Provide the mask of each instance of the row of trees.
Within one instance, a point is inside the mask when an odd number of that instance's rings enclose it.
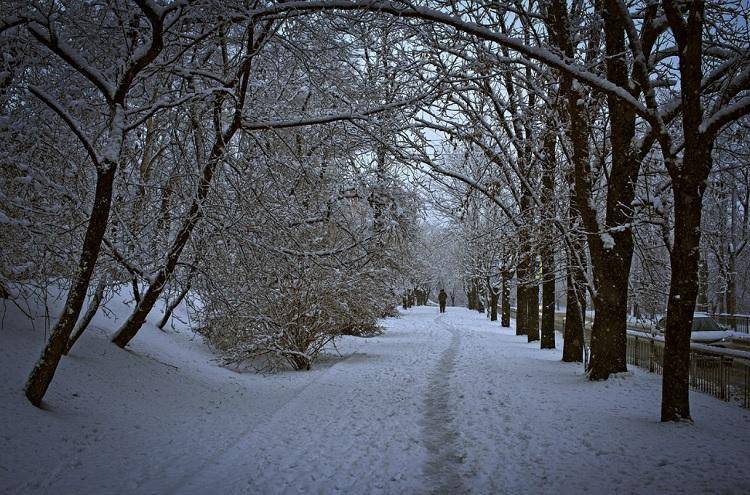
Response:
[[[462,229],[455,238],[461,268],[438,276],[461,282],[474,306],[482,293],[491,316],[499,300],[502,313],[515,276],[518,332],[553,347],[555,279],[566,279],[565,360],[581,360],[586,292],[595,310],[588,375],[597,380],[625,370],[625,329],[629,304],[665,301],[667,320],[662,420],[688,419],[689,330],[699,292],[705,306],[711,296],[730,312],[742,297],[738,274],[746,266],[747,142],[742,133],[750,107],[746,6],[741,1],[547,0],[492,2],[314,0],[293,2],[139,1],[64,6],[55,2],[1,3],[0,36],[3,47],[0,88],[4,205],[3,284],[54,279],[70,284],[65,308],[25,389],[29,400],[39,405],[61,356],[68,349],[88,293],[101,300],[111,283],[131,282],[138,305],[112,339],[122,348],[134,337],[161,296],[173,304],[188,293],[200,299],[206,334],[233,359],[270,354],[304,368],[329,337],[357,326],[368,328],[407,289],[426,289],[434,280],[419,253],[423,242],[416,234],[417,202],[402,184],[410,175]]]
[[[505,220],[492,226],[508,229],[515,242],[519,332],[537,340],[539,294],[530,282],[541,272],[542,288],[541,342],[547,347],[551,335],[556,245],[567,248],[557,257],[567,259],[568,299],[566,342],[580,342],[586,289],[595,309],[588,374],[591,379],[605,379],[611,374],[626,370],[626,325],[630,292],[652,300],[661,290],[667,315],[662,420],[678,420],[690,418],[688,394],[690,328],[701,285],[703,305],[708,301],[709,263],[725,284],[712,290],[723,297],[723,308],[733,312],[737,298],[735,254],[744,252],[742,219],[747,217],[740,186],[732,186],[733,193],[721,193],[728,169],[735,173],[747,168],[747,141],[736,136],[745,126],[750,108],[746,6],[739,2],[624,2],[617,0],[567,2],[550,0],[509,5],[418,3],[378,2],[375,8],[395,16],[432,22],[440,26],[425,35],[425,44],[434,50],[440,72],[449,75],[450,89],[416,119],[426,131],[416,141],[411,160],[422,163],[427,172],[465,184],[485,197],[486,209],[500,209]],[[727,197],[710,218],[704,217],[704,200],[710,183],[712,193]],[[444,136],[442,149],[432,145],[431,132]],[[461,197],[459,212],[468,212],[473,207]],[[733,143],[733,160],[727,158],[725,143]],[[580,355],[579,347],[565,358]],[[484,210],[478,217],[490,218]]]

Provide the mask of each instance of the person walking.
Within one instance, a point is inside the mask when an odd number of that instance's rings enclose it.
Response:
[[[441,288],[439,293],[438,296],[439,307],[440,309],[440,313],[445,313],[446,308],[447,294],[444,289]]]

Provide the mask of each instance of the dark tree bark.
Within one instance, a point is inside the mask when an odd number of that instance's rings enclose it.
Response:
[[[565,175],[568,186],[570,199],[568,225],[571,233],[567,251],[567,274],[566,313],[564,331],[563,362],[581,362],[583,358],[585,315],[585,269],[582,265],[584,244],[576,233],[582,221],[578,207],[587,201],[587,194],[591,188],[590,182],[580,180],[590,172],[588,162],[590,158],[588,146],[589,123],[584,112],[583,95],[569,75],[561,74],[560,92],[566,102],[566,112],[561,112],[564,118],[567,113],[566,132],[572,145],[573,153],[572,159],[573,167]],[[565,0],[551,0],[547,5],[547,26],[550,32],[550,41],[568,57],[572,58],[575,51],[570,30],[571,22]],[[596,29],[589,40],[590,48],[587,53],[595,54],[598,50],[599,41]]]
[[[502,277],[501,300],[501,326],[506,328],[510,326],[510,291],[509,282],[512,276],[512,272],[508,271],[503,271]]]
[[[60,111],[41,93],[32,89],[32,93],[47,103],[64,120],[79,139],[96,168],[96,184],[92,208],[88,221],[78,266],[60,318],[54,328],[39,360],[30,374],[24,389],[27,399],[35,406],[39,406],[50,384],[80,313],[101,248],[102,242],[109,222],[114,182],[127,129],[122,126],[126,117],[126,97],[136,76],[152,63],[163,50],[163,19],[172,9],[165,9],[160,12],[153,10],[151,6],[141,1],[138,6],[151,25],[151,42],[147,49],[121,66],[116,87],[111,88],[99,75],[93,74],[84,69],[61,48],[50,26],[49,35],[33,30],[29,30],[35,38],[66,62],[70,67],[86,76],[100,90],[110,109],[107,141],[108,152],[102,155],[96,152],[92,144],[79,131],[68,115]]]
[[[530,342],[538,341],[540,339],[539,330],[540,317],[539,310],[539,286],[535,280],[529,283],[527,290],[527,341]]]
[[[577,264],[569,261],[567,278],[566,312],[564,330],[564,335],[563,354],[562,361],[567,362],[582,362],[583,358],[584,334],[584,317],[586,309],[585,288],[585,279],[581,269]]]
[[[526,279],[528,272],[528,260],[524,256],[518,264],[516,272],[517,281],[516,286],[516,335],[528,335],[528,306],[529,292]]]
[[[32,404],[39,407],[53,377],[67,344],[74,326],[80,314],[101,247],[101,243],[108,224],[116,167],[111,165],[97,169],[97,179],[94,199],[83,243],[77,271],[73,278],[72,284],[60,317],[52,332],[39,360],[32,371],[25,385],[25,395]]]
[[[472,310],[477,309],[477,301],[476,292],[472,282],[470,280],[469,285],[467,292],[467,309]]]
[[[542,309],[541,332],[541,340],[540,345],[542,349],[551,349],[555,348],[555,287],[554,258],[554,254],[544,254],[542,261],[542,275],[543,279],[542,290]]]
[[[498,288],[493,286],[488,277],[487,282],[487,290],[489,291],[490,321],[497,321],[498,309],[498,301],[500,293]]]
[[[595,291],[594,304],[596,311],[591,334],[591,358],[588,371],[589,377],[593,380],[607,379],[610,374],[627,371],[626,350],[627,291],[632,250],[632,245],[623,249],[619,249],[615,252],[597,258],[592,253],[592,262],[596,261],[600,268],[594,274]],[[605,272],[605,267],[609,267],[609,272]]]
[[[691,419],[689,401],[690,336],[698,289],[698,269],[700,248],[702,201],[712,164],[711,156],[715,135],[702,127],[704,112],[701,97],[703,78],[702,62],[703,56],[703,29],[705,4],[701,1],[689,2],[685,13],[670,1],[664,1],[664,10],[678,46],[681,81],[681,95],[683,110],[682,127],[685,145],[681,167],[674,156],[665,160],[672,180],[675,222],[674,231],[674,242],[670,256],[672,273],[666,321],[661,416],[661,421],[679,421]],[[687,22],[682,16],[687,13]]]
[[[190,285],[188,283],[182,290],[175,299],[168,304],[165,310],[164,314],[162,318],[158,324],[158,328],[163,329],[166,324],[169,320],[173,312],[177,307],[184,299],[188,293],[190,289]]]
[[[606,200],[606,216],[603,234],[592,228],[589,238],[589,247],[593,266],[595,290],[594,305],[596,312],[592,330],[591,355],[588,373],[592,380],[607,379],[610,374],[627,371],[626,356],[626,331],[628,283],[633,252],[633,243],[631,226],[632,214],[631,204],[635,196],[635,186],[641,163],[634,154],[633,140],[635,133],[635,113],[630,107],[614,96],[607,96],[607,104],[609,109],[611,153],[612,162]],[[606,64],[607,79],[621,87],[628,87],[630,81],[624,23],[617,6],[617,0],[604,0],[601,15],[604,26],[605,49],[608,56]],[[590,208],[579,207],[587,226],[598,226]]]
[[[63,352],[66,356],[87,328],[97,312],[103,298],[105,287],[106,289],[106,278],[102,277],[99,281],[96,287],[90,303],[84,315],[76,324]]]
[[[736,300],[737,286],[736,261],[735,246],[731,245],[729,249],[728,258],[726,289],[726,303],[727,313],[734,315],[736,312]]]
[[[561,78],[561,93],[565,95],[568,115],[567,132],[572,144],[575,185],[575,207],[580,214],[586,229],[594,279],[594,306],[596,311],[592,334],[588,375],[591,380],[607,379],[610,374],[626,371],[626,328],[628,281],[633,251],[632,224],[632,205],[640,163],[633,144],[635,132],[635,112],[614,95],[607,95],[610,123],[611,163],[607,186],[604,224],[600,225],[597,213],[590,202],[593,193],[592,172],[589,161],[588,137],[590,126],[582,104],[586,97],[579,85],[574,85],[571,77],[564,74]],[[624,19],[619,15],[617,0],[603,0],[598,6],[598,12],[603,22],[606,58],[606,74],[609,81],[623,88],[628,88],[632,96],[638,96],[640,90],[638,85],[631,84],[625,39]],[[574,53],[566,2],[555,0],[550,3],[550,22],[553,42],[570,58]]]
[[[165,309],[165,312],[162,318],[158,324],[158,328],[163,329],[166,324],[169,320],[173,312],[180,303],[184,300],[191,288],[192,281],[196,271],[198,260],[196,256],[190,269],[183,288],[174,300],[168,303]]]
[[[541,337],[540,348],[545,349],[555,349],[555,269],[554,240],[554,227],[552,220],[556,214],[554,206],[554,176],[556,168],[556,131],[554,119],[547,122],[548,129],[544,132],[544,159],[542,177],[542,191],[543,211],[548,218],[543,219],[542,228],[542,239],[540,249],[540,254],[542,269],[542,306]]]
[[[141,297],[140,295],[140,291],[137,278],[134,278],[131,280],[131,284],[134,301],[136,302],[136,304],[140,302]]]
[[[708,295],[708,265],[705,259],[705,252],[701,251],[701,257],[699,261],[699,291],[696,305],[696,309],[700,311],[709,311],[710,307]]]
[[[152,279],[133,312],[112,338],[112,342],[122,348],[128,344],[144,324],[147,316],[155,304],[168,280],[174,272],[180,257],[190,238],[192,231],[202,217],[203,213],[203,205],[210,189],[210,185],[217,166],[223,153],[224,147],[239,126],[239,121],[236,128],[232,127],[223,139],[217,140],[212,151],[211,159],[204,167],[197,194],[192,203],[188,213],[169,250],[163,265]]]
[[[467,293],[467,308],[471,310],[483,311],[483,305],[481,300],[480,285],[480,280],[476,278],[471,278],[468,283],[469,287]]]
[[[670,293],[667,306],[667,319],[665,337],[661,421],[675,421],[690,420],[689,392],[690,340],[693,316],[698,289],[698,269],[702,199],[706,182],[697,174],[673,183],[675,194],[675,240],[670,258],[672,270],[670,285]],[[710,169],[710,146],[686,145],[684,160]],[[688,158],[689,152],[692,158]]]
[[[475,290],[476,298],[476,310],[481,313],[485,313],[485,294],[483,289],[482,284],[479,278],[475,278],[474,281]]]

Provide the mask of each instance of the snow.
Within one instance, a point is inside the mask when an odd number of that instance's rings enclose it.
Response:
[[[603,249],[608,250],[609,250],[613,249],[615,245],[615,241],[611,234],[607,233],[602,233],[601,236],[602,243]]]
[[[695,424],[659,424],[660,377],[636,369],[604,382],[588,382],[580,365],[560,363],[560,350],[542,350],[475,312],[451,307],[441,316],[434,307],[415,307],[384,323],[387,332],[377,338],[345,338],[337,345],[342,355],[331,354],[309,371],[262,375],[220,367],[201,339],[180,324],[164,333],[148,323],[134,341],[131,351],[122,351],[107,340],[118,324],[99,315],[68,358],[64,358],[41,411],[27,404],[20,390],[44,340],[45,326],[38,320],[34,328],[6,303],[0,342],[0,493],[412,493],[429,491],[451,493],[666,493],[703,492],[740,493],[750,486],[746,457],[750,428],[750,412],[702,394],[690,393]],[[124,319],[129,309],[118,299],[110,305],[113,314]],[[177,312],[186,321],[184,307]]]

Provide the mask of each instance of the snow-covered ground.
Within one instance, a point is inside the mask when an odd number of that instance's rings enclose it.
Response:
[[[180,325],[164,333],[148,324],[134,341],[130,352],[118,349],[106,339],[118,325],[101,315],[62,365],[40,411],[27,403],[20,390],[44,340],[44,327],[29,328],[13,308],[6,307],[0,341],[0,493],[431,493],[749,493],[750,412],[701,394],[691,394],[695,425],[658,423],[660,378],[638,370],[605,382],[587,382],[580,366],[560,363],[560,350],[543,351],[475,312],[452,307],[442,316],[432,307],[414,308],[384,322],[386,334],[370,339],[347,338],[338,343],[342,356],[331,355],[308,372],[287,372],[270,375],[236,372],[219,366],[201,340]],[[111,305],[114,315],[124,316],[129,308],[120,302]]]

